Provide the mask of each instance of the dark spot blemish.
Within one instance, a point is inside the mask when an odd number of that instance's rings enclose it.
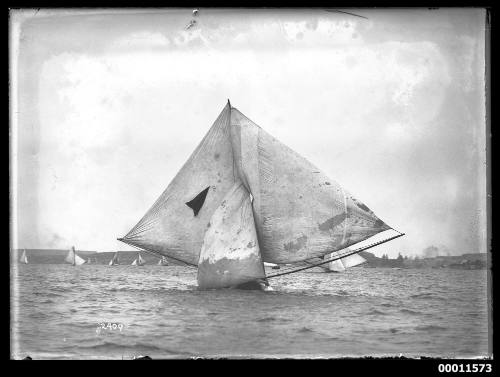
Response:
[[[333,217],[318,225],[318,228],[322,231],[328,231],[332,229],[343,222],[346,218],[347,217],[345,213],[341,214]]]
[[[307,236],[303,235],[297,239],[295,243],[292,241],[283,245],[285,250],[291,252],[296,252],[305,246],[307,240]]]
[[[372,212],[367,206],[362,203],[357,201],[355,198],[351,198],[356,205],[361,209],[367,212],[372,213]]]

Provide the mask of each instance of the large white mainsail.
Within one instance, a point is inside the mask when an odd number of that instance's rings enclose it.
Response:
[[[23,253],[20,259],[20,263],[27,264],[28,264],[28,260],[26,252],[26,249],[23,249]]]
[[[86,261],[82,258],[76,254],[74,247],[72,246],[67,255],[65,259],[66,262],[74,266],[79,265],[86,263]]]
[[[135,227],[120,240],[130,245],[198,267],[198,283],[205,288],[216,288],[236,284],[250,276],[254,279],[262,279],[263,266],[258,267],[244,258],[230,258],[234,241],[238,245],[240,235],[223,221],[224,216],[242,216],[245,207],[251,209],[256,245],[252,252],[256,259],[267,263],[288,264],[319,258],[358,243],[391,228],[382,221],[365,205],[355,198],[304,158],[271,136],[231,105],[228,103],[196,149],[166,189]],[[243,198],[247,194],[248,199],[241,199],[240,206],[231,205],[233,215],[224,212],[222,206],[228,203],[227,198]],[[224,245],[220,251],[213,249],[215,244]],[[216,266],[232,266],[226,269],[214,268]],[[237,249],[244,253],[240,245]],[[244,187],[246,194],[241,196]]]

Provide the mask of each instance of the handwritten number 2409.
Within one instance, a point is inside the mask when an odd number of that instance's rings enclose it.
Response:
[[[102,329],[107,330],[115,330],[119,329],[121,332],[124,326],[122,323],[113,323],[109,322],[107,323],[101,323],[99,324]]]

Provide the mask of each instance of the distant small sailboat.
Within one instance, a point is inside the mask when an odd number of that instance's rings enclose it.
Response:
[[[118,252],[116,252],[113,257],[110,261],[109,264],[110,266],[115,265],[119,265]]]
[[[168,262],[166,258],[164,257],[163,257],[159,260],[158,265],[165,266],[169,265],[168,264]]]
[[[26,249],[23,249],[23,253],[20,259],[20,263],[28,264],[27,254],[26,253]]]
[[[68,253],[68,254],[65,259],[66,262],[74,266],[79,265],[86,263],[86,261],[82,258],[76,254],[74,247],[75,246],[72,246]]]
[[[145,262],[140,253],[139,254],[138,258],[133,261],[131,265],[143,266],[145,263]]]
[[[86,263],[89,264],[91,264],[91,258],[88,258]]]

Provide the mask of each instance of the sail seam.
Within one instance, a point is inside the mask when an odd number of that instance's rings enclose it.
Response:
[[[345,191],[341,186],[339,186],[341,189],[343,194],[344,206],[345,217],[344,224],[343,235],[341,245],[343,245],[344,244],[347,230],[347,222],[348,217],[347,206],[347,201]]]

